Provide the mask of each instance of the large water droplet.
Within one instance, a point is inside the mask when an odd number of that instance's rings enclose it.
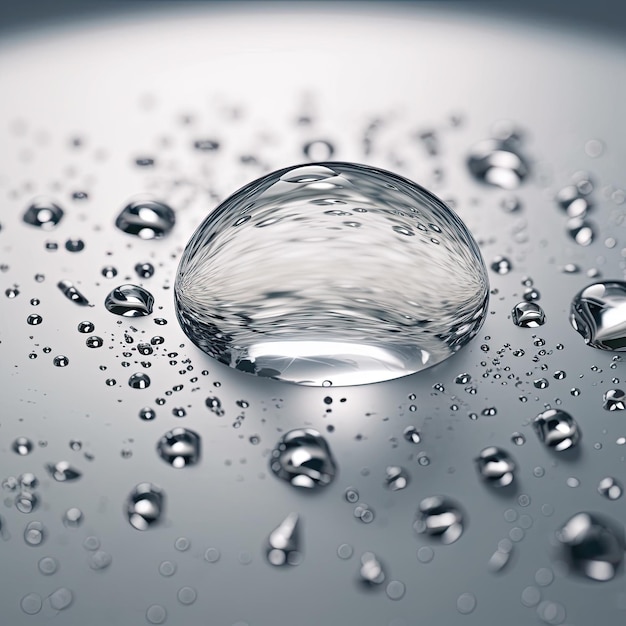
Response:
[[[529,171],[528,165],[524,157],[519,153],[515,141],[511,139],[504,140],[496,139],[489,139],[476,144],[471,150],[467,160],[467,164],[471,174],[481,182],[498,187],[509,190],[518,188],[527,176]]]
[[[593,283],[581,290],[572,300],[570,316],[570,321],[575,330],[584,338],[586,344],[598,349],[618,351],[626,351],[626,282],[616,280]]]
[[[488,297],[488,278],[477,245],[461,220],[430,192],[397,175],[373,168],[346,163],[325,163],[282,169],[253,182],[231,196],[206,219],[187,244],[178,271],[175,289],[178,319],[189,338],[208,354],[231,367],[262,376],[319,386],[330,380],[334,386],[370,383],[408,375],[444,360],[468,342],[482,326]]]
[[[162,436],[157,445],[157,450],[159,455],[162,459],[173,467],[178,469],[196,464],[200,458],[200,451],[201,447],[200,438],[198,434],[191,430],[179,427],[167,432]]]
[[[582,512],[572,516],[557,533],[557,538],[561,544],[562,551],[572,571],[585,577],[598,581],[607,581],[614,578],[624,558],[624,551],[626,547],[623,525],[597,513]]]
[[[406,488],[410,480],[408,472],[402,466],[387,466],[385,472],[385,484],[386,488],[392,491],[398,491]]]
[[[146,374],[142,372],[138,372],[131,375],[128,382],[129,386],[134,389],[144,389],[150,386],[151,382],[150,377]]]
[[[458,504],[449,498],[441,496],[432,496],[424,499],[420,502],[416,520],[413,526],[416,532],[434,537],[444,544],[450,544],[459,539],[463,532],[464,516],[462,511]]]
[[[280,478],[289,482],[295,487],[311,488],[328,486],[333,480],[337,471],[336,465],[327,442],[315,429],[297,429],[288,432],[281,438],[272,452],[270,466],[273,472]]]
[[[290,565],[298,565],[302,559],[300,533],[300,525],[299,516],[295,513],[290,513],[272,533],[268,536],[267,559],[269,563],[275,566]]]
[[[108,311],[117,315],[128,317],[137,317],[150,315],[153,309],[154,299],[151,293],[144,288],[133,284],[124,284],[117,287],[109,293],[105,300],[105,306]]]
[[[125,233],[137,236],[143,239],[159,239],[169,234],[175,224],[175,213],[170,207],[163,203],[152,200],[138,200],[130,203],[122,210],[116,219],[115,226]]]
[[[56,227],[63,217],[64,211],[56,204],[47,199],[42,198],[34,201],[28,208],[23,215],[23,221],[27,224],[41,228],[45,230],[50,230]]]
[[[160,488],[151,483],[141,483],[132,490],[127,499],[126,508],[126,514],[131,525],[138,530],[142,531],[159,522],[163,513],[164,505],[164,493]]]
[[[559,409],[549,409],[536,416],[533,421],[533,427],[539,438],[546,446],[560,452],[568,449],[576,445],[580,438],[580,430],[577,423],[569,413]]]
[[[494,446],[490,446],[482,450],[476,460],[477,469],[481,477],[489,484],[495,487],[504,487],[509,485],[513,482],[516,466],[514,461],[507,451]]]

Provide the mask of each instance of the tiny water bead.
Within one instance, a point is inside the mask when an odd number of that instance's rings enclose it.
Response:
[[[360,581],[367,586],[379,585],[383,583],[386,577],[384,569],[378,557],[373,552],[365,552],[361,557],[361,566],[359,572]]]
[[[616,280],[593,283],[581,290],[572,300],[570,316],[570,321],[575,330],[584,338],[586,344],[592,347],[604,350],[621,351],[626,350],[626,282]]]
[[[57,463],[48,463],[44,466],[53,479],[58,482],[69,482],[77,480],[82,476],[82,473],[77,469],[64,460]]]
[[[141,200],[129,203],[118,215],[115,222],[116,227],[125,233],[136,236],[142,239],[159,239],[169,234],[175,224],[175,212],[164,203],[152,200]]]
[[[33,442],[29,439],[25,437],[17,437],[13,442],[11,447],[13,451],[17,454],[21,456],[25,456],[31,453],[34,447]]]
[[[129,386],[134,389],[145,389],[150,386],[151,382],[150,377],[146,374],[142,372],[138,372],[131,375],[128,381]]]
[[[144,288],[133,284],[123,284],[112,290],[107,296],[105,300],[105,308],[110,312],[114,314],[126,317],[138,317],[150,315],[153,311],[154,299],[151,293]]]
[[[560,409],[548,409],[535,417],[532,424],[535,431],[541,442],[547,447],[559,452],[563,451],[576,446],[581,436],[578,424],[570,414]]]
[[[242,188],[211,213],[189,241],[181,259],[174,289],[178,319],[187,336],[209,355],[234,368],[254,374],[318,387],[331,380],[334,386],[372,383],[404,376],[440,363],[462,347],[477,333],[483,323],[488,297],[488,278],[478,247],[466,227],[450,209],[426,190],[394,174],[366,166],[344,163],[320,163],[288,168],[274,172]]]
[[[275,475],[296,487],[312,489],[327,486],[333,481],[337,472],[336,464],[327,442],[317,430],[308,429],[297,429],[290,431],[280,438],[276,446],[272,451],[270,461],[270,468]]]
[[[597,490],[602,495],[608,499],[613,501],[619,499],[623,493],[623,486],[618,480],[612,477],[605,477],[599,482]]]

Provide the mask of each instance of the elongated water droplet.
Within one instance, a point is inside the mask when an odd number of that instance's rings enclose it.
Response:
[[[516,465],[514,461],[508,452],[500,448],[493,446],[482,449],[476,461],[477,468],[480,475],[483,480],[494,487],[504,487],[509,485],[514,481]]]
[[[622,389],[612,389],[607,391],[603,395],[603,409],[610,411],[621,411],[626,409],[626,395]]]
[[[548,447],[560,452],[569,449],[577,444],[581,436],[578,424],[570,414],[560,409],[549,409],[536,416],[533,421],[533,427],[541,442]]]
[[[57,285],[57,286],[65,296],[67,298],[76,304],[82,306],[89,306],[90,304],[88,300],[76,287],[71,281],[67,280],[61,280]]]
[[[23,221],[28,224],[34,226],[47,230],[51,230],[57,226],[63,217],[64,211],[55,203],[47,199],[42,198],[34,201],[27,209],[23,215]]]
[[[584,338],[586,344],[592,347],[605,350],[621,351],[626,350],[626,282],[616,280],[593,283],[581,290],[572,300],[570,316],[570,321],[575,330]]]
[[[295,513],[290,513],[272,533],[268,536],[268,543],[266,553],[267,559],[270,564],[275,566],[292,565],[298,565],[302,559],[300,524],[299,516]]]
[[[383,583],[386,576],[383,566],[377,556],[371,552],[365,552],[361,557],[361,566],[359,572],[361,582],[367,585],[379,585]]]
[[[592,224],[588,221],[582,218],[576,217],[568,220],[567,225],[567,231],[571,238],[578,244],[585,247],[589,245],[593,242],[595,236],[595,232]]]
[[[380,169],[346,163],[325,163],[284,169],[260,178],[231,196],[206,219],[187,245],[178,270],[175,288],[178,320],[188,337],[209,355],[230,366],[250,373],[319,387],[329,380],[334,386],[369,383],[400,377],[436,364],[460,349],[477,333],[484,319],[488,295],[488,279],[478,247],[463,223],[442,202],[412,182]]]
[[[518,188],[528,175],[529,171],[528,164],[517,148],[516,142],[511,139],[507,140],[489,139],[476,144],[471,150],[467,160],[467,164],[471,174],[478,181],[504,189],[510,190]]]
[[[543,310],[540,305],[535,302],[529,302],[526,301],[516,304],[512,311],[512,318],[514,323],[518,326],[524,328],[534,328],[543,325],[545,322],[545,315]]]
[[[165,496],[162,490],[157,486],[151,483],[141,483],[132,490],[127,499],[126,506],[126,515],[131,525],[138,530],[143,531],[156,524],[160,521],[163,513]]]
[[[626,547],[623,524],[596,513],[580,512],[569,519],[557,533],[557,538],[561,544],[562,552],[572,572],[597,581],[607,581],[614,578],[623,561]]]
[[[173,467],[178,469],[196,464],[200,458],[201,443],[200,436],[192,430],[181,428],[175,428],[162,436],[157,445],[157,452],[162,459]]]
[[[152,200],[138,200],[130,203],[120,212],[115,222],[116,227],[125,233],[137,236],[142,239],[159,239],[169,234],[175,224],[175,212],[164,203]]]
[[[117,315],[128,317],[137,317],[150,315],[153,310],[154,299],[151,293],[144,288],[133,284],[123,284],[111,291],[105,299],[105,306],[108,311]]]
[[[557,194],[556,199],[558,204],[567,214],[571,218],[584,218],[591,208],[590,202],[586,195],[580,192],[577,186],[573,185],[568,185],[560,190]]]
[[[67,461],[61,461],[57,463],[49,463],[44,466],[53,479],[59,482],[67,482],[79,479],[83,475],[80,471],[72,466]]]
[[[448,497],[440,496],[433,496],[423,499],[420,503],[416,519],[413,526],[416,533],[426,534],[437,539],[444,544],[450,544],[459,539],[463,532],[464,516],[462,511],[458,504]]]
[[[271,455],[270,467],[277,476],[297,487],[309,488],[323,487],[329,485],[333,480],[337,471],[336,465],[327,442],[315,429],[297,429],[288,432],[279,440]]]

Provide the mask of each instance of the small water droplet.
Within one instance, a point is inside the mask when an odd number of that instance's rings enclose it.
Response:
[[[400,466],[387,466],[385,472],[385,487],[392,491],[398,491],[406,488],[409,482],[409,475],[407,471]]]
[[[175,224],[176,219],[174,211],[164,203],[152,200],[138,200],[130,203],[120,212],[115,222],[116,227],[125,233],[137,236],[142,239],[159,239],[169,234]]]
[[[27,544],[31,546],[38,546],[42,544],[47,534],[44,525],[39,521],[31,521],[26,526],[24,532],[24,539]]]
[[[442,496],[432,496],[424,499],[420,502],[416,520],[413,527],[417,533],[426,534],[437,539],[444,544],[450,544],[458,540],[463,532],[464,516],[459,506],[452,499]]]
[[[526,178],[529,172],[528,164],[517,148],[517,143],[513,138],[507,139],[490,139],[482,141],[472,147],[467,159],[467,164],[470,172],[477,181],[508,190],[517,189]]]
[[[66,250],[70,252],[79,252],[83,250],[85,246],[84,240],[77,238],[71,238],[66,241],[65,246]]]
[[[108,552],[101,550],[97,550],[90,555],[88,559],[88,564],[91,569],[96,571],[103,570],[107,568],[111,565],[112,561],[112,556]]]
[[[609,389],[603,395],[603,409],[610,411],[621,411],[626,409],[626,395],[622,389]]]
[[[31,492],[23,491],[16,496],[15,501],[15,505],[18,511],[22,513],[29,514],[37,508],[39,504],[39,499],[36,494]]]
[[[127,499],[126,506],[126,514],[130,523],[135,529],[143,531],[156,524],[160,521],[163,513],[165,496],[162,490],[152,483],[141,483],[132,490]]]
[[[295,513],[290,513],[281,523],[269,536],[267,541],[266,556],[269,563],[274,566],[293,565],[298,565],[302,559],[302,555],[300,531],[300,523],[299,516]]]
[[[142,372],[138,372],[131,375],[128,381],[129,386],[134,389],[144,389],[150,386],[151,381],[149,376]]]
[[[75,507],[73,507],[66,511],[63,517],[63,522],[65,526],[72,527],[76,527],[82,524],[84,516],[81,510]]]
[[[482,479],[489,484],[495,487],[504,487],[510,485],[513,481],[515,476],[514,474],[516,467],[515,463],[509,453],[502,449],[494,446],[490,446],[482,450],[476,460],[477,469]]]
[[[316,162],[326,161],[332,158],[334,152],[334,148],[332,144],[325,140],[316,140],[308,142],[304,145],[303,150],[304,155],[311,161]]]
[[[41,574],[48,576],[55,574],[58,568],[58,561],[53,557],[47,556],[41,558],[38,563],[38,568]]]
[[[27,323],[30,325],[38,325],[42,323],[43,319],[41,315],[35,314],[30,314],[27,318]]]
[[[511,440],[515,445],[519,446],[523,445],[526,441],[525,437],[522,433],[516,432],[511,435]]]
[[[200,436],[196,433],[188,429],[179,427],[167,432],[162,436],[157,445],[157,452],[162,459],[173,467],[178,469],[194,465],[199,462],[200,457],[201,445]]]
[[[76,304],[82,306],[90,306],[88,299],[83,295],[71,281],[67,280],[62,280],[58,282],[57,286],[63,294],[67,298]]]
[[[578,443],[581,435],[578,425],[572,416],[568,413],[559,409],[549,409],[536,416],[533,421],[533,427],[541,442],[548,447],[560,452],[573,447]]]
[[[55,203],[43,198],[34,201],[27,209],[23,215],[23,221],[28,224],[34,226],[47,230],[51,230],[57,226],[63,217],[64,211]]]
[[[57,367],[65,367],[69,364],[69,360],[67,356],[63,355],[58,355],[53,358],[53,365]]]
[[[105,306],[108,311],[117,315],[128,317],[137,317],[150,315],[153,310],[154,299],[151,293],[144,288],[133,284],[123,284],[111,291],[105,299]]]
[[[152,277],[154,275],[155,269],[151,263],[147,262],[143,262],[141,263],[137,263],[134,268],[138,276],[145,279]]]
[[[167,613],[166,609],[162,605],[155,604],[148,607],[146,611],[146,620],[151,624],[161,624],[165,622],[167,618]]]
[[[95,330],[95,325],[90,321],[82,321],[78,324],[77,328],[79,332],[84,333],[86,334],[91,333]]]
[[[620,482],[616,479],[612,477],[605,477],[599,482],[598,487],[598,492],[602,495],[608,499],[613,501],[618,499],[622,496],[623,492],[623,488]]]
[[[329,485],[333,480],[337,472],[337,468],[328,444],[317,430],[308,429],[297,429],[290,431],[281,437],[271,455],[270,466],[275,475],[296,487],[311,488],[323,487]]]
[[[512,318],[514,323],[518,326],[524,328],[534,328],[543,325],[545,322],[545,315],[543,310],[540,305],[535,302],[528,302],[527,301],[516,304],[512,311]]]
[[[25,437],[18,437],[13,441],[12,446],[12,450],[19,455],[23,456],[27,455],[31,453],[34,447],[33,442],[29,439]]]
[[[456,602],[457,610],[462,614],[470,614],[475,610],[477,603],[476,599],[474,595],[470,593],[464,593],[459,595]]]
[[[43,603],[42,599],[40,595],[35,593],[28,593],[21,598],[20,602],[20,606],[23,612],[28,615],[35,615],[39,613],[42,609]]]
[[[591,244],[595,237],[595,231],[593,225],[585,219],[576,217],[578,218],[570,218],[567,223],[567,231],[570,237],[578,244],[585,247]]]
[[[57,463],[48,463],[44,466],[52,478],[58,482],[68,482],[77,480],[83,475],[80,471],[72,466],[67,461],[61,461]]]

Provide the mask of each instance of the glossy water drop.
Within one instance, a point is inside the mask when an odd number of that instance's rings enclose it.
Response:
[[[297,565],[301,562],[302,558],[299,516],[295,513],[290,513],[273,532],[269,535],[267,543],[266,556],[269,563],[274,566],[293,565]]]
[[[490,266],[491,270],[498,274],[503,275],[508,274],[512,269],[512,264],[510,260],[506,257],[498,255],[494,258]]]
[[[109,293],[105,300],[105,306],[108,311],[117,315],[128,317],[137,317],[150,315],[153,310],[154,299],[151,293],[144,288],[133,284],[124,284],[117,287]]]
[[[69,482],[77,480],[82,476],[82,473],[65,461],[61,461],[57,463],[48,463],[44,466],[53,479],[59,482]]]
[[[134,268],[138,276],[142,278],[149,278],[153,276],[155,271],[154,267],[151,263],[147,262],[137,263]]]
[[[565,211],[570,218],[584,218],[591,208],[590,200],[581,192],[576,185],[568,185],[560,190],[556,196],[556,200],[561,209]]]
[[[78,324],[77,328],[79,332],[84,333],[86,334],[91,333],[95,330],[95,325],[90,321],[82,321]]]
[[[536,416],[533,421],[533,427],[538,437],[542,443],[548,447],[560,452],[573,447],[577,444],[581,436],[578,424],[570,414],[560,409],[549,409]]]
[[[208,217],[188,243],[179,266],[175,288],[178,320],[188,337],[206,353],[231,367],[261,376],[318,386],[332,380],[334,386],[371,383],[407,375],[442,361],[466,344],[478,331],[483,322],[488,296],[488,279],[478,247],[467,229],[454,213],[430,193],[404,178],[370,167],[341,163],[324,163],[284,169],[252,182],[229,198]],[[346,225],[345,221],[361,223],[359,229]],[[344,214],[355,214],[348,221]]]
[[[77,288],[71,281],[67,280],[61,280],[57,285],[57,286],[63,294],[67,298],[76,304],[82,306],[88,306],[90,305],[89,301]]]
[[[371,552],[365,552],[361,557],[361,566],[359,571],[360,581],[368,586],[373,585],[379,585],[383,583],[386,577],[384,569],[381,562],[375,554]]]
[[[326,161],[332,158],[334,152],[334,148],[332,144],[325,140],[315,140],[305,144],[302,151],[309,161],[317,162]]]
[[[467,159],[467,164],[470,172],[477,181],[508,190],[517,189],[529,174],[529,167],[525,159],[520,153],[514,139],[489,139],[476,144],[471,150]]]
[[[162,490],[157,486],[151,483],[141,483],[134,488],[128,496],[125,509],[127,517],[131,525],[138,530],[143,531],[156,524],[160,521],[163,513],[165,496]]]
[[[585,247],[589,245],[593,242],[595,236],[595,232],[592,224],[588,221],[582,218],[570,218],[567,223],[567,231],[570,237],[578,244]]]
[[[120,212],[115,222],[116,227],[125,233],[137,236],[142,239],[159,239],[169,234],[175,224],[176,219],[174,211],[164,203],[152,200],[138,200],[130,203]]]
[[[69,364],[69,360],[67,356],[63,355],[58,355],[53,358],[53,365],[57,367],[65,367]]]
[[[306,429],[297,429],[290,431],[281,437],[271,455],[270,466],[275,475],[295,486],[309,489],[327,486],[333,481],[337,472],[336,465],[328,444],[318,431],[308,428]]]
[[[25,437],[17,437],[13,442],[11,447],[13,451],[19,455],[23,456],[27,455],[31,453],[34,447],[33,442],[29,439]]]
[[[417,444],[421,442],[421,436],[417,428],[411,425],[406,427],[403,432],[403,436],[405,440],[413,444]]]
[[[513,321],[517,326],[524,328],[534,328],[543,325],[545,322],[545,315],[543,310],[540,305],[535,302],[524,301],[516,304],[511,313]]]
[[[464,515],[458,504],[448,497],[440,496],[432,496],[424,499],[420,502],[415,523],[413,527],[417,533],[426,534],[437,539],[444,544],[450,544],[458,540],[464,531]]]
[[[131,375],[128,381],[129,386],[134,389],[144,389],[150,386],[151,382],[150,377],[146,374],[142,372],[138,372]]]
[[[409,474],[402,466],[387,466],[385,472],[385,487],[392,491],[398,491],[406,488],[409,482]]]
[[[102,347],[104,341],[101,337],[94,335],[89,337],[88,337],[85,342],[86,346],[90,348],[94,349]]]
[[[599,483],[597,488],[599,493],[604,496],[608,499],[613,501],[618,499],[622,496],[623,492],[623,487],[621,483],[616,479],[612,477],[604,477]]]
[[[621,411],[626,409],[626,395],[622,389],[612,389],[607,391],[603,395],[603,409],[610,411]]]
[[[43,319],[41,315],[36,314],[32,314],[27,317],[27,323],[30,325],[38,325],[42,323]]]
[[[38,496],[34,493],[23,491],[16,496],[15,501],[15,505],[18,510],[22,513],[29,514],[37,508],[39,504],[39,500]]]
[[[626,282],[616,280],[599,282],[589,285],[576,294],[572,301],[570,315],[570,321],[575,330],[584,338],[586,344],[597,349],[619,351],[626,350]]]
[[[178,469],[194,465],[200,460],[201,443],[200,436],[193,431],[188,429],[179,427],[167,432],[162,436],[157,445],[157,452],[162,459],[173,467]]]
[[[514,461],[508,452],[500,448],[494,446],[490,446],[481,451],[475,462],[480,476],[488,484],[495,487],[504,487],[510,485],[514,481],[516,465]]]
[[[43,198],[35,201],[29,206],[23,215],[23,221],[28,224],[34,226],[47,230],[51,230],[57,226],[63,217],[64,211],[55,203]]]
[[[597,581],[607,581],[614,578],[622,564],[626,547],[623,524],[596,513],[580,512],[569,519],[557,533],[557,538],[561,545],[562,553],[569,565],[572,572]]]

